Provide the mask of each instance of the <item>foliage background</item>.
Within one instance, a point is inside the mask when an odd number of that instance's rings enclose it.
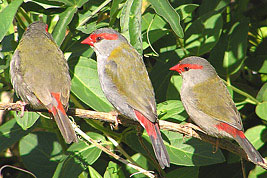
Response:
[[[267,2],[254,0],[169,0],[108,0],[104,1],[92,0],[1,0],[0,5],[0,84],[1,102],[10,102],[18,100],[14,94],[9,75],[9,63],[13,53],[26,27],[33,21],[42,20],[49,25],[49,31],[64,53],[69,64],[72,83],[70,106],[107,112],[111,111],[112,107],[105,98],[100,88],[97,73],[95,55],[92,49],[79,43],[96,29],[107,26],[120,31],[143,56],[153,84],[156,95],[159,118],[173,122],[182,123],[188,118],[180,101],[179,92],[181,84],[181,77],[168,69],[184,57],[196,55],[208,59],[216,69],[219,75],[225,80],[232,95],[236,105],[241,113],[247,137],[263,156],[267,155],[266,135],[267,107],[267,24],[266,17]],[[54,122],[35,113],[29,113],[19,120],[14,112],[1,112],[0,141],[0,166],[8,164],[27,169],[35,174],[39,178],[46,177],[127,177],[135,171],[108,156],[92,145],[88,146],[83,142],[70,145],[65,144]],[[171,160],[171,167],[164,170],[167,178],[178,177],[242,177],[240,158],[224,150],[220,150],[213,154],[213,149],[211,145],[192,138],[185,138],[177,133],[162,131],[163,135]],[[102,144],[120,154],[107,137],[111,137],[121,144],[122,148],[138,163],[147,170],[157,170],[155,166],[138,141],[135,127],[125,128],[121,126],[118,130],[111,130],[108,124],[89,120],[74,118],[83,131]],[[263,169],[245,161],[246,174],[251,178],[267,176]],[[7,168],[3,170],[4,177],[31,177],[24,173]],[[148,135],[144,132],[142,136],[148,144]],[[146,177],[139,174],[132,177]],[[148,147],[152,150],[150,143]]]

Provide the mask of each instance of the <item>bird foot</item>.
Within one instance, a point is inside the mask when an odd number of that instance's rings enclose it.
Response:
[[[18,115],[18,111],[16,111],[16,115],[21,118],[24,116],[25,106],[28,104],[22,101],[17,101],[16,104],[20,105],[20,111],[21,111],[20,115]]]
[[[117,130],[118,128],[119,123],[118,118],[119,113],[116,111],[112,111],[108,113],[115,117],[115,123],[114,124],[112,123],[110,124],[112,131],[113,129]]]

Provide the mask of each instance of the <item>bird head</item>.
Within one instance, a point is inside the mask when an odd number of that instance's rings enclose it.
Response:
[[[170,70],[176,71],[181,75],[184,80],[189,80],[193,82],[194,83],[198,83],[206,80],[209,79],[209,78],[217,75],[215,70],[211,64],[205,59],[200,57],[193,56],[185,58],[179,62],[180,63],[170,68]]]
[[[91,34],[85,39],[80,43],[85,44],[91,45],[97,54],[98,56],[99,54],[102,55],[109,54],[117,47],[123,42],[128,43],[127,41],[121,34],[114,30],[109,28],[102,28],[97,30]]]

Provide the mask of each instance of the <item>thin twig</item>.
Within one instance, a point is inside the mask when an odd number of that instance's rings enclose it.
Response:
[[[105,147],[98,143],[77,127],[78,126],[74,124],[76,123],[72,123],[72,125],[76,133],[82,137],[84,139],[89,142],[93,144],[100,149],[117,160],[130,167],[131,167],[136,170],[140,172],[141,172],[147,176],[151,178],[153,178],[155,177],[151,172],[144,169],[136,165],[131,163],[126,160],[115,154],[111,151]]]

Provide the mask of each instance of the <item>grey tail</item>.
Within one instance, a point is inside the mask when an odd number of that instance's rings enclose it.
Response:
[[[60,110],[53,106],[55,108],[52,112],[53,115],[57,125],[66,143],[70,144],[72,142],[78,142],[78,140],[74,130],[68,117],[66,113],[64,111],[64,113]]]
[[[160,132],[158,123],[154,123],[155,133],[156,131],[156,137],[153,135],[149,135],[152,142],[152,144],[154,151],[156,157],[162,169],[164,169],[166,165],[166,167],[170,167],[170,159],[162,138]]]
[[[257,164],[259,162],[264,163],[264,161],[261,155],[260,154],[249,141],[246,137],[240,137],[238,134],[237,137],[235,139],[243,149],[246,153],[249,159],[255,164]]]

